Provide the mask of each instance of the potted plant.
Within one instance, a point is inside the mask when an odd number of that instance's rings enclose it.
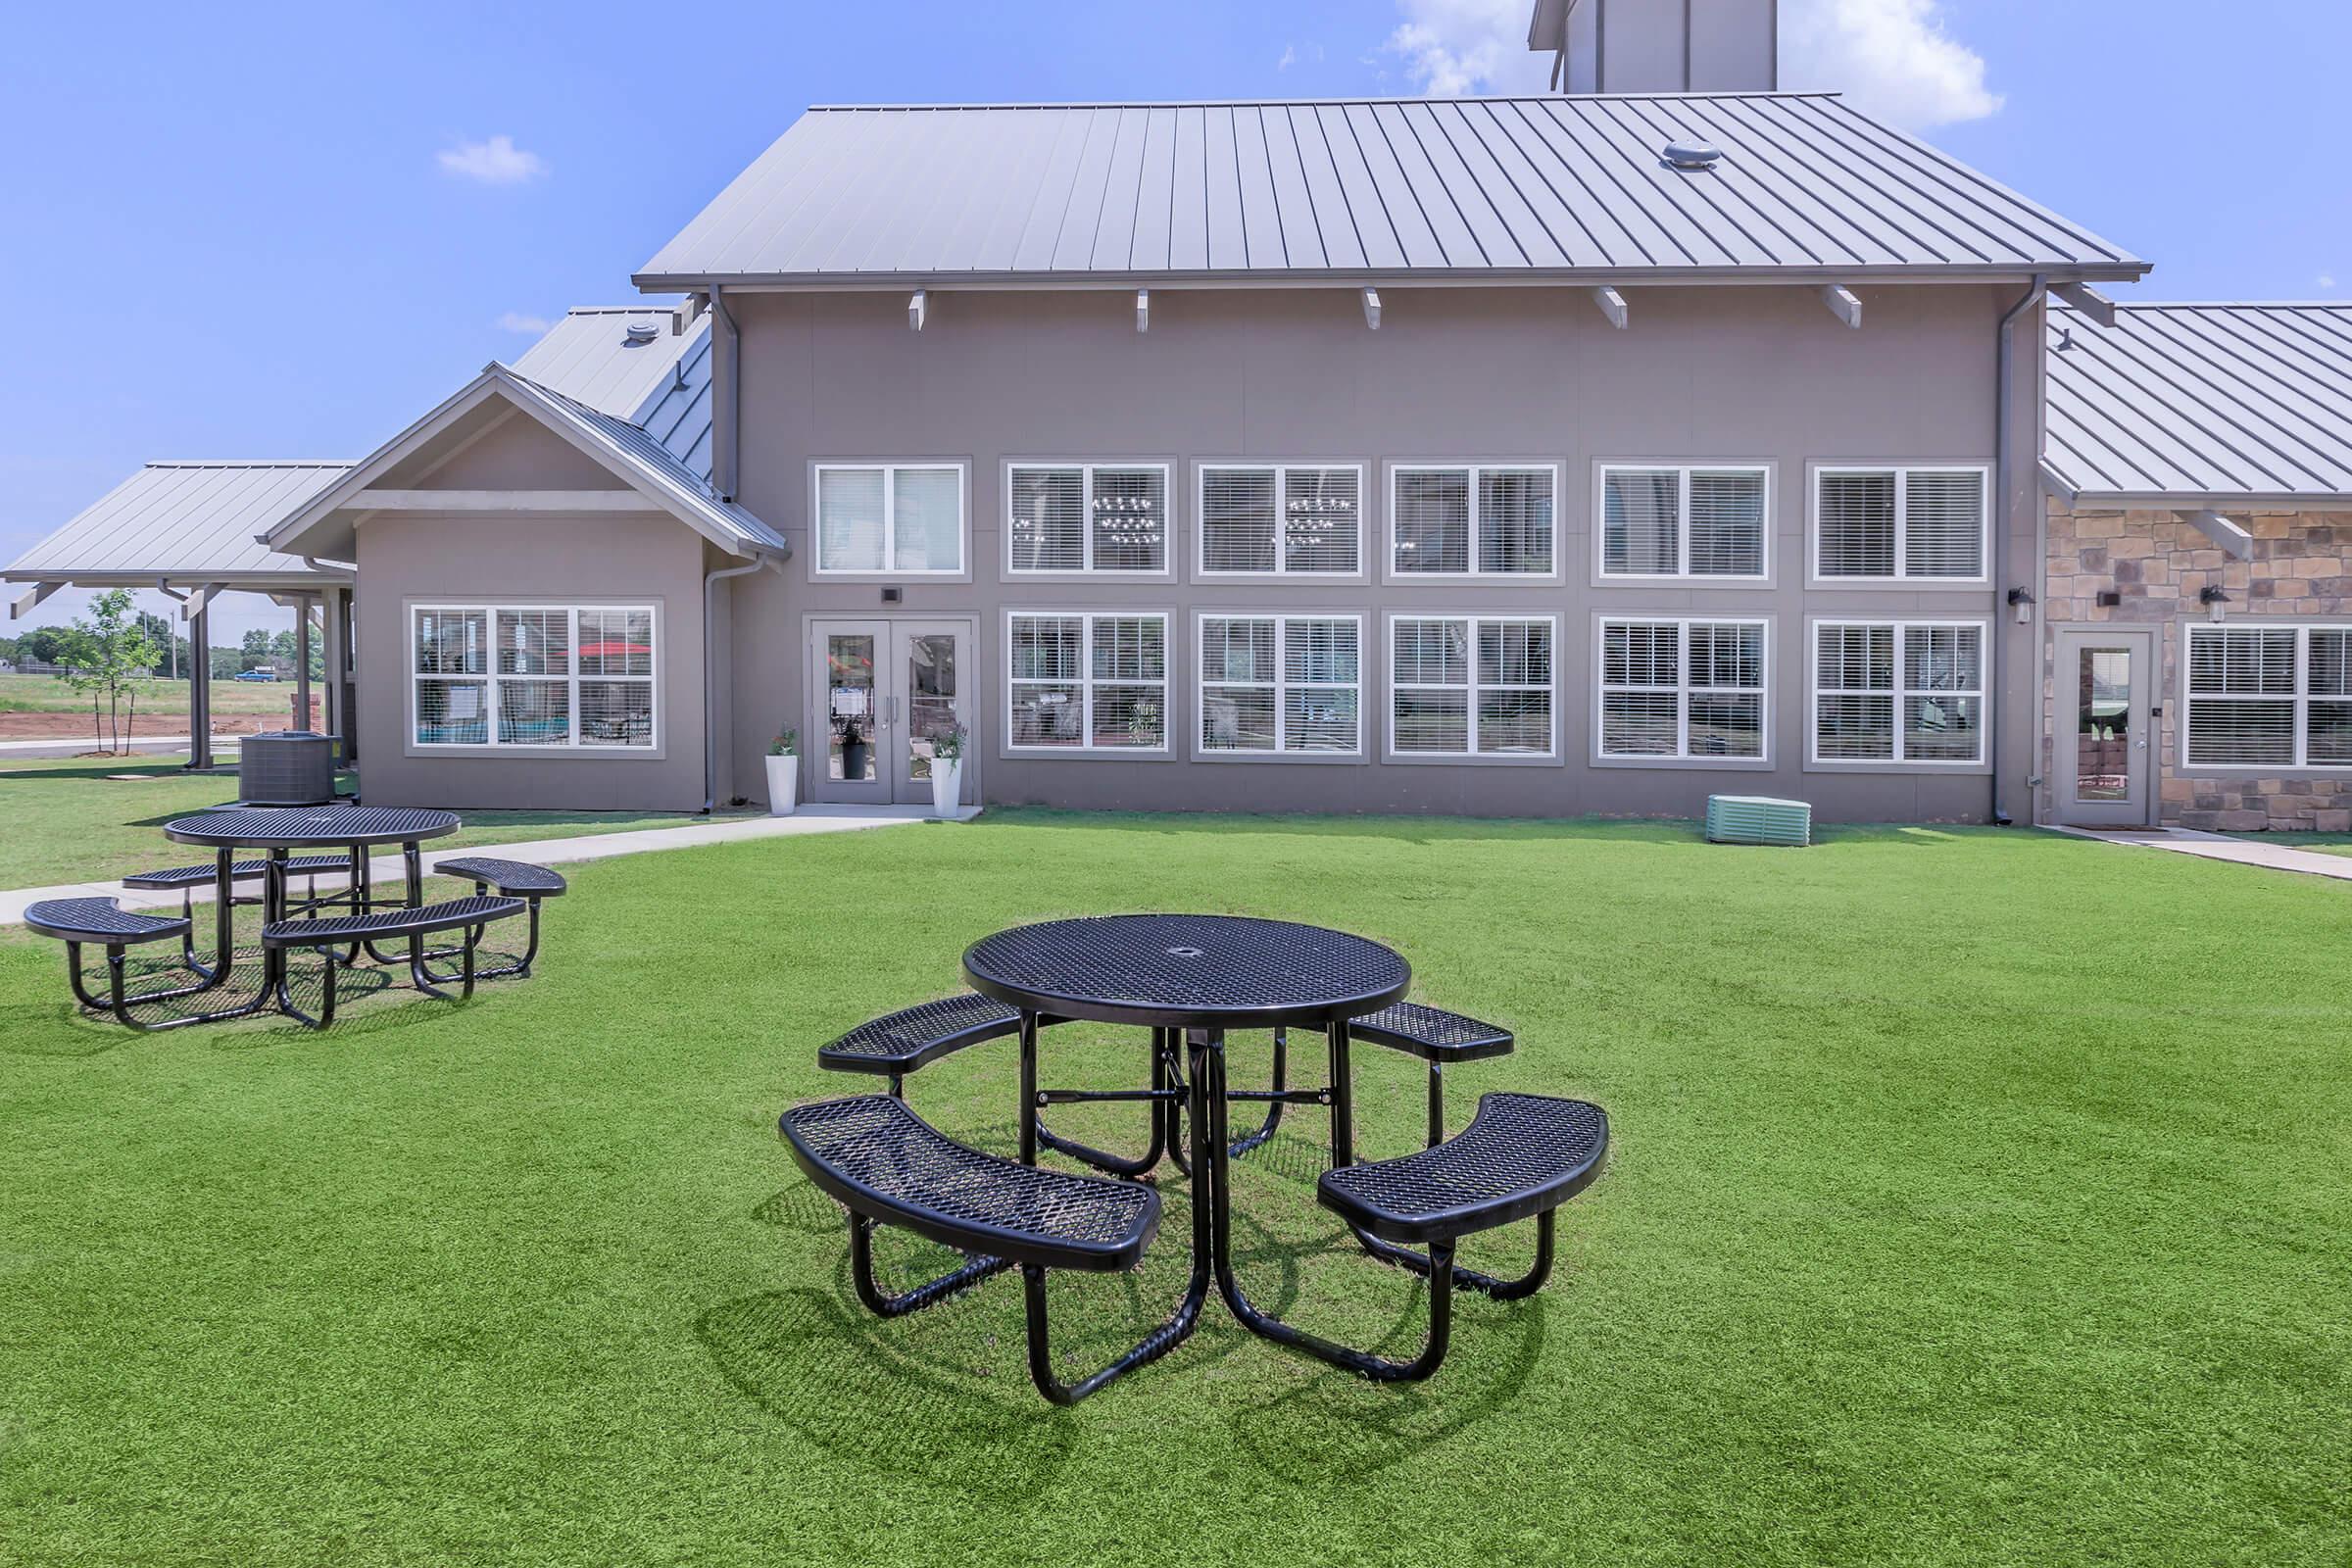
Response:
[[[786,726],[769,744],[765,760],[769,814],[778,816],[792,814],[797,805],[798,766],[797,730]]]
[[[932,750],[930,776],[935,817],[952,818],[959,805],[961,764],[969,734],[967,727],[960,720],[952,720],[931,734]]]
[[[841,778],[850,781],[862,781],[867,777],[868,742],[857,715],[847,715],[837,720],[837,735],[841,760]]]

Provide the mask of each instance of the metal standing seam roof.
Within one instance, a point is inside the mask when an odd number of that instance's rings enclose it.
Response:
[[[809,110],[647,264],[634,280],[648,290],[723,283],[811,286],[889,282],[1266,279],[1689,280],[1767,271],[1835,280],[1890,275],[2139,277],[2147,265],[1973,170],[1824,94],[1725,94],[1152,104],[820,107]],[[1662,157],[1669,142],[1710,142],[1724,154],[1710,172],[1682,172]]]
[[[673,309],[654,306],[573,308],[511,367],[516,374],[603,414],[644,428],[666,451],[707,481],[710,470],[710,322],[706,315],[676,332]],[[627,328],[640,322],[657,330],[651,340],[632,341]]]
[[[241,578],[314,578],[319,575],[297,557],[273,552],[254,538],[348,472],[352,465],[341,463],[150,463],[19,558],[5,571],[10,577],[154,578],[233,582]]]
[[[2352,304],[2134,304],[2118,306],[2117,325],[2109,330],[2074,310],[2053,310],[2048,318],[2046,469],[2068,493],[2080,499],[2193,500],[2207,502],[2352,500]]]

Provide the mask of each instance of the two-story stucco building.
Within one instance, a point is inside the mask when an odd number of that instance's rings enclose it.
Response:
[[[2179,769],[2131,760],[2152,727],[2113,721],[2204,656],[2211,604],[2140,603],[2146,665],[2116,694],[2115,631],[2093,577],[2141,582],[2116,549],[2191,564],[2228,545],[2230,496],[2107,495],[2076,481],[2044,432],[2049,401],[2109,363],[2082,346],[2133,334],[2091,287],[2148,271],[2132,254],[1828,95],[1776,91],[1770,0],[1544,0],[1530,42],[1560,51],[1564,95],[1518,99],[811,109],[636,274],[683,306],[576,312],[512,368],[495,366],[371,456],[206,517],[326,597],[334,709],[370,799],[459,806],[677,807],[760,795],[768,740],[797,729],[806,801],[924,801],[933,734],[966,726],[965,801],[1102,808],[1691,816],[1711,792],[1797,796],[1831,819],[1961,820],[2248,819],[2269,786],[2337,811],[2325,743],[2216,761],[2218,726],[2276,717],[2208,704]],[[151,471],[17,564],[23,580],[96,580],[121,517],[153,502]],[[2316,370],[2314,444],[2347,446],[2342,359]],[[2247,581],[2229,627],[2288,603],[2308,621],[2342,608],[2330,594],[2256,595]],[[2300,669],[2335,643],[2298,628]],[[2296,724],[2331,713],[2299,686]],[[2096,700],[2064,686],[2086,657]]]

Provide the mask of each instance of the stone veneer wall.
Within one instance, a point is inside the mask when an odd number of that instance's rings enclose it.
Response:
[[[2206,616],[2198,594],[2216,581],[2230,594],[2229,620],[2352,614],[2352,512],[2264,513],[2231,518],[2253,534],[2253,560],[2233,561],[2198,528],[2169,512],[2076,511],[2054,498],[2049,501],[2047,557],[2041,593],[2046,624],[2117,623],[2160,625],[2164,720],[2159,750],[2160,819],[2169,825],[2209,830],[2283,829],[2352,832],[2352,773],[2341,778],[2193,774],[2178,776],[2181,621]],[[2053,636],[2043,648],[2040,819],[2048,821],[2055,783],[2055,739],[2061,728]],[[2123,597],[2119,607],[2102,608],[2095,596],[2111,589]],[[2069,689],[2064,712],[2071,723],[2075,693]]]

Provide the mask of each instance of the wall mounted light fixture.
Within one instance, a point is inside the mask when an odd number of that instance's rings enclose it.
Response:
[[[2037,601],[2025,587],[2011,587],[2007,594],[2007,603],[2014,610],[2016,622],[2021,625],[2030,624],[2032,619],[2032,608]]]
[[[2222,586],[2210,584],[2200,590],[2199,601],[2206,609],[2211,622],[2220,623],[2226,619],[2226,605],[2230,602],[2230,597]]]

